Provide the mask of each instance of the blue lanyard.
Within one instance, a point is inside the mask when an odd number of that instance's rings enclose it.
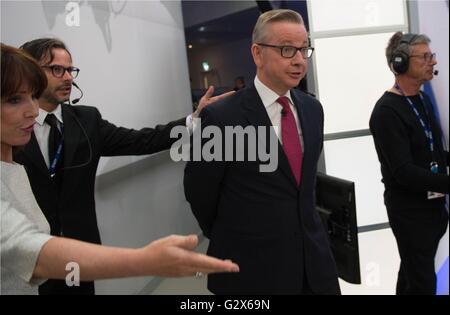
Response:
[[[420,123],[422,127],[423,128],[429,144],[430,150],[433,156],[434,150],[434,141],[430,123],[426,124],[425,123],[416,107],[412,101],[409,97],[405,95],[397,83],[396,82],[395,87],[404,97],[405,97]],[[419,95],[423,105],[425,113],[428,119],[430,117],[423,97],[421,93],[419,93]]]
[[[58,162],[61,158],[63,146],[64,138],[63,130],[65,126],[61,125],[61,139],[58,145],[58,147],[52,162],[51,162],[49,170],[50,172],[50,177],[54,177],[56,173],[56,167],[58,163]]]

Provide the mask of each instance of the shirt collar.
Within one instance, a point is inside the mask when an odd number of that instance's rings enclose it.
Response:
[[[254,84],[257,91],[265,107],[266,108],[270,106],[275,103],[280,96],[268,87],[261,82],[258,77],[259,76],[255,76]],[[294,104],[291,96],[290,90],[288,90],[283,96],[287,97],[290,101],[291,105]]]
[[[42,126],[44,124],[46,116],[50,113],[40,108],[39,109],[39,114],[36,120],[37,123]],[[54,111],[50,112],[55,115],[55,116],[59,122],[59,123],[63,124],[62,113],[61,105],[58,105],[56,109]]]

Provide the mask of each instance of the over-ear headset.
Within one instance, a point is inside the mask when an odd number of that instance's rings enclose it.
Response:
[[[418,35],[409,33],[403,35],[401,39],[399,44],[394,51],[390,62],[391,70],[396,74],[403,74],[408,71],[409,63],[409,59],[410,57],[408,52],[409,50],[408,46],[415,40]]]

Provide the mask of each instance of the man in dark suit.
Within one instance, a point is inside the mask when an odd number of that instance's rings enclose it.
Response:
[[[149,154],[168,149],[175,140],[170,138],[170,132],[173,126],[187,126],[191,117],[185,118],[152,128],[146,128],[139,130],[128,129],[116,126],[103,119],[100,113],[95,107],[81,106],[71,106],[63,103],[69,100],[74,77],[78,75],[79,69],[73,67],[71,54],[62,41],[51,38],[41,38],[26,43],[21,47],[39,62],[46,74],[48,82],[47,88],[39,99],[40,110],[31,140],[15,157],[16,161],[25,166],[30,180],[33,192],[42,210],[50,224],[52,235],[62,236],[98,244],[101,242],[96,217],[94,191],[97,167],[101,156],[140,155]],[[95,294],[94,282],[84,282],[78,287],[68,287],[63,280],[49,280],[39,288],[40,294]],[[202,108],[221,97],[210,98],[212,91],[211,88],[201,101],[199,108],[192,116],[198,115]]]
[[[281,127],[278,132],[278,166],[274,172],[261,172],[259,162],[248,159],[241,161],[191,161],[186,165],[184,183],[186,196],[203,232],[210,240],[208,254],[217,257],[229,257],[240,264],[240,273],[236,275],[210,275],[208,281],[209,290],[217,294],[340,294],[335,264],[324,229],[315,208],[315,190],[317,163],[323,144],[323,112],[320,102],[295,88],[307,72],[307,60],[314,50],[308,46],[308,36],[301,16],[292,10],[275,10],[264,13],[259,17],[253,33],[253,44],[251,50],[257,69],[257,74],[253,85],[205,109],[200,116],[202,129],[214,126],[223,132],[226,126],[256,127]],[[245,148],[250,148],[248,137]],[[232,147],[236,153],[237,146]]]

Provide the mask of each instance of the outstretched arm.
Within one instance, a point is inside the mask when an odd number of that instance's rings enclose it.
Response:
[[[140,249],[133,249],[117,248],[97,245],[59,237],[52,238],[44,245],[39,255],[33,275],[34,278],[51,278],[64,279],[67,274],[65,268],[68,263],[75,262],[80,266],[80,279],[84,281],[99,279],[144,276],[152,275],[166,277],[192,276],[199,272],[207,273],[222,272],[239,272],[238,266],[230,261],[216,259],[191,251],[199,244],[196,235],[186,236],[180,236],[174,235],[157,240]]]

